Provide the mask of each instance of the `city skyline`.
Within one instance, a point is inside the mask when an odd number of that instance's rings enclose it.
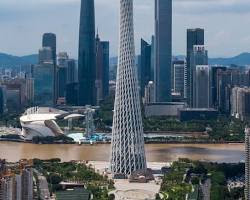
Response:
[[[1,16],[0,27],[2,31],[2,35],[9,35],[9,38],[2,37],[0,40],[1,45],[0,52],[9,53],[15,55],[24,55],[34,53],[40,46],[40,37],[45,32],[53,32],[57,34],[58,38],[58,49],[61,51],[68,51],[71,57],[77,58],[78,34],[80,4],[80,0],[48,1],[36,1],[36,3],[26,0],[22,1],[22,4],[16,0],[4,1],[0,3]],[[250,4],[247,0],[233,1],[227,1],[223,0],[215,1],[201,1],[203,2],[174,0],[173,3],[173,55],[185,54],[186,42],[186,29],[199,27],[205,29],[205,33],[207,48],[210,53],[210,57],[227,57],[249,51],[248,45],[250,42],[250,30],[242,29],[242,27],[249,27],[249,21],[240,19],[244,16],[246,18],[250,16]],[[118,36],[118,22],[117,18],[118,14],[117,10],[118,6],[118,2],[113,0],[108,6],[104,0],[96,0],[96,25],[99,29],[100,34],[104,40],[111,40],[111,56],[117,56]],[[135,31],[136,53],[138,54],[140,47],[140,37],[149,42],[154,28],[153,21],[154,23],[154,2],[150,0],[139,0],[135,2]],[[224,23],[225,16],[231,22],[228,25]],[[112,19],[113,23],[105,24],[106,19]],[[145,28],[145,20],[148,24]],[[240,39],[231,40],[236,37]],[[14,4],[19,6],[12,6]]]

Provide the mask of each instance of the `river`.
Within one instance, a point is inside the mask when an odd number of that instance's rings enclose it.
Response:
[[[35,158],[44,159],[59,158],[63,161],[78,160],[105,161],[109,161],[110,145],[108,144],[100,144],[91,146],[89,145],[67,145],[63,144],[41,145],[25,143],[0,142],[0,159],[7,159],[7,161],[14,162],[24,158],[29,159]],[[147,161],[154,162],[170,162],[178,159],[179,158],[187,158],[195,160],[201,160],[215,162],[239,162],[244,160],[244,144],[146,144],[146,151]]]

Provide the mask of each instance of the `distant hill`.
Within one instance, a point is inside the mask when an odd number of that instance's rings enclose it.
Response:
[[[3,53],[0,53],[0,67],[14,67],[22,65],[38,64],[38,56],[39,55],[35,54],[24,56],[15,56]],[[243,66],[246,65],[250,65],[250,53],[243,53],[234,57],[226,58],[209,58],[209,64],[212,65],[231,65],[231,64]],[[117,57],[111,57],[110,60],[110,64],[113,65],[117,64]],[[183,59],[186,57],[182,55],[178,55],[180,56],[175,56],[173,57],[179,59]]]
[[[243,53],[239,55],[234,57],[228,58],[210,58],[209,60],[209,64],[212,65],[216,65],[214,64],[221,65],[230,65],[232,64],[242,66],[246,65],[250,65],[250,53]]]
[[[38,55],[36,54],[24,56],[18,57],[20,56],[14,56],[3,53],[0,53],[0,67],[14,67],[18,66],[23,65],[37,64],[38,62]]]

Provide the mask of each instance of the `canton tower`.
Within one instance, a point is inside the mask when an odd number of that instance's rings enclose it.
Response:
[[[133,172],[139,170],[146,170],[146,162],[144,144],[144,137],[142,123],[141,111],[139,95],[138,83],[135,66],[135,51],[134,38],[133,15],[133,0],[120,0],[120,15],[119,54],[116,89],[114,112],[113,122],[112,137],[111,171],[113,175],[120,174],[127,176]]]

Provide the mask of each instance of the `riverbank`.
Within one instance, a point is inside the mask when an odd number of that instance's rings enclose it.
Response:
[[[145,138],[145,144],[243,144],[246,142],[242,141],[219,141],[209,140],[189,139],[185,139],[181,138],[178,140],[171,139],[165,138]],[[71,145],[79,144],[79,142],[73,142],[55,141],[57,142],[50,141],[46,141],[46,140],[39,142],[34,143],[33,141],[21,139],[12,139],[0,138],[0,142],[11,142],[37,144],[73,144]],[[87,141],[85,142],[81,142],[81,144],[90,144],[90,143],[95,145],[102,144],[109,144],[112,142],[110,141],[95,141],[89,142],[91,141]]]

